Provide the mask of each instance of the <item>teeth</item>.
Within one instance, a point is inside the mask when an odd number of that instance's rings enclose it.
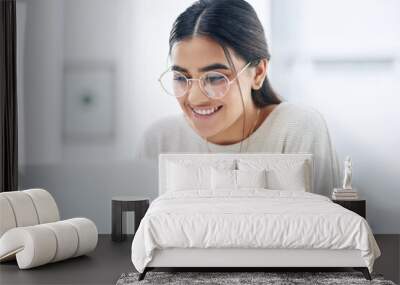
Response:
[[[218,108],[217,106],[216,108],[206,109],[208,110],[193,109],[194,112],[201,115],[209,115],[215,112]]]

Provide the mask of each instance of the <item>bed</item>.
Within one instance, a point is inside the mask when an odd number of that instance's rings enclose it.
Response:
[[[312,154],[305,153],[287,154],[259,153],[221,153],[215,154],[171,153],[159,154],[159,195],[151,204],[140,224],[132,242],[131,256],[133,264],[140,274],[139,280],[143,279],[147,271],[157,268],[229,268],[245,271],[250,268],[293,267],[350,267],[362,271],[366,279],[370,280],[374,262],[381,254],[367,221],[360,216],[334,203],[327,197],[314,193],[314,166]]]

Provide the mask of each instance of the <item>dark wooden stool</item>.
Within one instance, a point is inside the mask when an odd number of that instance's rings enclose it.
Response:
[[[135,224],[134,234],[135,234],[139,226],[141,220],[144,216],[149,206],[149,198],[145,197],[131,196],[117,196],[112,198],[112,241],[122,241],[126,239],[126,234],[122,234],[122,218],[123,212],[130,211],[135,211],[135,220],[134,224]]]

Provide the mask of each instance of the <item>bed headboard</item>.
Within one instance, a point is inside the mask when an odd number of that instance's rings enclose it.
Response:
[[[307,165],[309,170],[307,176],[310,185],[307,191],[312,192],[314,191],[314,166],[313,155],[310,153],[292,153],[288,154],[272,153],[199,153],[160,153],[158,162],[159,172],[159,195],[160,195],[166,192],[167,166],[167,162],[172,161],[172,162],[177,161],[181,162],[186,160],[192,164],[198,162],[204,165],[204,163],[213,165],[222,162],[231,161],[235,166],[238,159],[244,159],[248,160],[261,161],[266,163],[285,162],[283,163],[300,162],[305,162]]]

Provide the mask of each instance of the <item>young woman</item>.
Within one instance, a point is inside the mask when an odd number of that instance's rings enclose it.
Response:
[[[169,57],[172,65],[158,78],[165,92],[177,100],[183,113],[156,121],[145,133],[137,152],[138,156],[157,160],[159,153],[174,152],[212,153],[221,152],[259,152],[292,153],[304,152],[313,153],[316,167],[315,192],[328,196],[332,189],[339,186],[339,166],[326,124],[320,113],[312,108],[285,102],[271,88],[267,75],[270,56],[263,28],[252,6],[243,0],[199,0],[178,16],[173,25],[169,40]]]

